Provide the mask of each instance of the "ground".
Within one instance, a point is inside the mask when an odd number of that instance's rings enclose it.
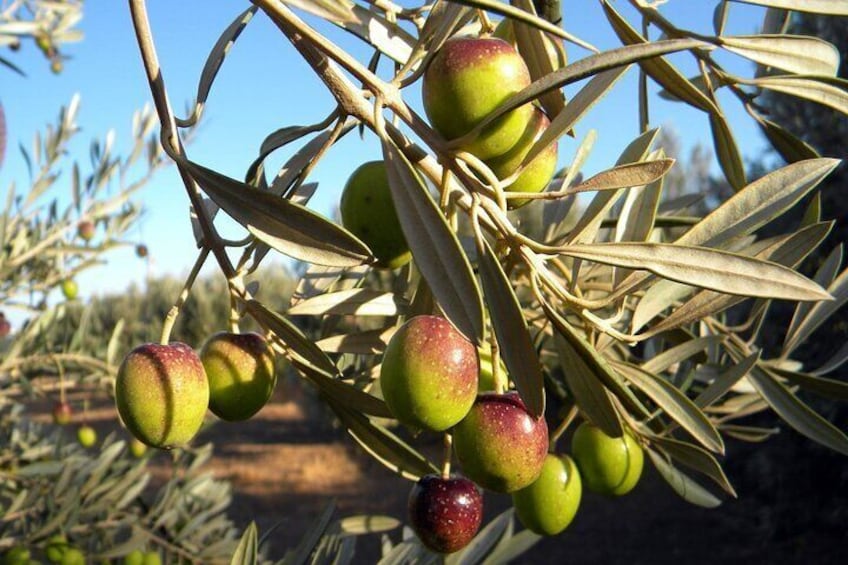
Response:
[[[766,504],[731,476],[741,499],[728,501],[717,509],[707,511],[680,500],[646,462],[645,476],[632,493],[616,499],[586,493],[574,523],[561,535],[541,541],[514,563],[625,564],[760,564],[843,563],[848,531],[844,525],[834,530],[799,521],[785,512],[787,501],[801,497],[805,486],[815,485],[818,477],[808,476],[781,483],[779,496]],[[274,527],[270,540],[270,556],[281,558],[286,548],[294,546],[329,500],[335,500],[339,517],[364,513],[384,514],[403,519],[410,482],[396,476],[360,451],[344,432],[327,424],[328,414],[313,397],[298,386],[280,386],[274,398],[255,418],[243,423],[217,422],[202,432],[197,441],[214,441],[216,453],[210,464],[215,475],[232,481],[234,497],[229,513],[240,529],[254,519],[262,532]],[[97,403],[88,418],[103,433],[115,427],[114,410],[108,403]],[[379,540],[373,536],[358,543],[356,563],[373,563],[379,559]],[[485,493],[486,521],[509,507],[509,496]],[[815,513],[842,512],[843,495],[823,504]],[[154,471],[164,473],[169,457],[160,454],[153,458]],[[751,447],[729,445],[731,456],[748,454]]]

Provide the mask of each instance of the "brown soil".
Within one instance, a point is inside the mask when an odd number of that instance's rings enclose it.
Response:
[[[228,513],[240,529],[255,519],[261,533],[274,529],[268,540],[268,555],[279,560],[287,548],[294,547],[329,501],[336,501],[337,517],[359,514],[385,514],[404,520],[406,498],[412,483],[396,476],[362,452],[344,432],[328,425],[329,415],[313,398],[297,386],[278,387],[278,395],[250,421],[234,424],[218,422],[202,432],[197,441],[216,444],[211,469],[216,476],[233,482],[233,502]],[[731,474],[741,496],[712,511],[694,507],[676,496],[646,463],[645,477],[630,495],[612,499],[586,493],[575,521],[565,533],[543,540],[514,562],[519,563],[620,564],[777,563],[841,563],[848,538],[844,526],[833,531],[804,524],[792,531],[792,517],[779,514],[786,504],[769,507],[747,495]],[[116,428],[114,408],[107,402],[89,411],[88,419],[102,434]],[[379,560],[379,537],[363,537],[357,546],[356,563],[371,563]],[[486,494],[486,521],[509,507],[509,496]],[[165,474],[168,458],[165,454],[152,458],[154,474]],[[797,485],[784,485],[783,497],[798,497]],[[43,403],[40,419],[48,420],[49,407]],[[821,513],[845,510],[839,506],[820,508]],[[799,477],[802,482],[815,483],[816,477]],[[844,504],[844,495],[830,505]],[[401,534],[396,531],[390,535],[396,542]]]

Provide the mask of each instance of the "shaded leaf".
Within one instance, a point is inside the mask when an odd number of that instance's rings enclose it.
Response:
[[[721,504],[721,500],[715,496],[671,464],[664,456],[651,449],[647,449],[647,453],[653,464],[660,474],[673,489],[685,500],[693,504],[707,508],[715,508]]]
[[[768,120],[757,114],[753,114],[762,131],[774,148],[788,164],[803,160],[816,158],[820,157],[818,151],[810,145],[793,134],[775,122]]]
[[[653,401],[672,419],[688,432],[705,447],[713,452],[724,453],[724,445],[720,435],[711,422],[695,404],[678,389],[666,380],[644,371],[637,366],[625,363],[613,363],[623,376]]]
[[[714,146],[719,163],[731,187],[738,191],[746,186],[747,181],[741,155],[728,123],[724,116],[719,112],[714,112],[709,115],[709,121],[711,128]]]
[[[747,375],[760,359],[760,353],[756,352],[744,358],[723,372],[714,379],[708,385],[694,400],[695,405],[701,408],[705,408],[721,397],[733,387],[738,382]]]
[[[355,333],[348,333],[330,337],[319,340],[316,344],[322,351],[334,353],[373,354],[381,354],[385,349],[391,337],[396,331],[397,327],[393,326],[389,328],[373,330]]]
[[[375,423],[362,414],[346,407],[334,400],[328,399],[328,403],[353,438],[371,455],[391,470],[410,480],[417,480],[422,476],[433,473],[437,473],[438,469],[423,456],[387,429]]]
[[[235,551],[229,565],[256,565],[258,562],[258,534],[255,522],[251,521],[245,530]]]
[[[694,107],[710,113],[718,113],[718,110],[712,100],[697,87],[687,80],[673,65],[661,58],[646,59],[639,62],[641,68],[654,80],[679,99]],[[625,45],[644,44],[649,43],[617,12],[607,0],[602,0],[602,6],[608,19],[619,38]]]
[[[848,383],[798,371],[788,370],[778,367],[770,367],[767,369],[772,373],[784,378],[792,385],[797,385],[826,399],[844,401],[848,401]]]
[[[699,472],[709,477],[721,488],[735,499],[737,495],[720,465],[713,455],[698,446],[668,437],[651,437],[651,442],[659,447],[675,460],[689,468]]]
[[[523,315],[522,309],[509,280],[496,256],[486,241],[481,237],[477,239],[479,273],[491,318],[492,326],[498,342],[501,346],[501,355],[516,387],[529,412],[537,418],[544,414],[545,401],[542,369]]]
[[[784,353],[789,354],[802,343],[840,308],[848,301],[848,269],[846,269],[829,285],[828,290],[834,297],[833,301],[820,302],[812,306],[803,320],[794,328],[794,332],[786,338],[783,348]]]
[[[832,284],[842,263],[843,255],[843,246],[841,244],[834,248],[816,272],[813,279],[819,285],[826,288]],[[790,352],[786,348],[786,344],[791,341],[800,326],[808,316],[814,305],[814,304],[804,302],[797,305],[784,340],[784,353],[788,354]]]
[[[401,152],[389,141],[384,141],[383,150],[392,196],[404,234],[417,266],[426,280],[435,298],[449,320],[472,342],[480,343],[483,335],[483,312],[482,299],[469,262],[457,238],[411,164]]]
[[[373,260],[368,247],[346,230],[336,224],[305,208],[265,191],[257,189],[190,161],[185,161],[183,165],[214,202],[263,242],[282,253],[307,262],[333,266],[354,266]]]
[[[493,548],[498,540],[504,532],[511,521],[513,516],[513,512],[511,509],[501,513],[484,527],[465,548],[458,552],[450,555],[445,560],[445,565],[475,565]]]
[[[590,371],[601,382],[634,412],[646,418],[650,416],[649,412],[624,383],[619,375],[610,365],[609,361],[597,352],[593,346],[584,338],[578,334],[576,330],[547,303],[543,301],[541,305],[547,317],[552,323],[555,330],[563,339],[563,344],[567,344],[572,349],[573,355],[569,353],[569,358],[576,356]],[[610,431],[616,431],[616,425],[607,413],[606,417],[599,418],[598,425],[607,425]]]
[[[848,437],[842,432],[800,400],[784,385],[756,365],[748,375],[748,379],[763,398],[776,413],[795,430],[809,438],[844,455],[848,455]]]
[[[562,367],[565,381],[574,397],[575,402],[586,417],[607,435],[613,437],[622,437],[623,431],[619,418],[604,386],[587,363],[560,333],[556,333],[554,337]]]
[[[694,356],[702,352],[706,349],[718,345],[724,340],[723,336],[706,336],[686,340],[682,343],[667,350],[642,363],[641,368],[649,373],[658,374],[666,370],[671,366]]]
[[[338,373],[336,366],[328,356],[315,345],[314,341],[306,337],[299,328],[278,314],[269,310],[261,303],[255,300],[248,300],[246,304],[246,309],[259,325],[275,334],[295,356],[301,359],[304,364],[314,366],[317,370],[334,375]]]

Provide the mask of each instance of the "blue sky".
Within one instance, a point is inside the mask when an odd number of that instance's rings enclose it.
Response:
[[[52,122],[60,106],[69,102],[74,93],[80,92],[83,101],[78,120],[84,130],[72,147],[72,155],[86,164],[89,139],[103,136],[111,127],[116,130],[119,151],[129,145],[131,112],[151,101],[125,1],[91,0],[85,3],[85,16],[81,24],[86,38],[80,43],[67,45],[64,52],[71,57],[61,75],[54,75],[31,41],[11,59],[29,73],[26,79],[0,68],[0,97],[5,109],[10,136],[6,162],[0,172],[0,187],[4,192],[12,180],[25,187],[28,177],[17,144],[30,145],[33,133]],[[321,121],[333,108],[333,100],[276,28],[260,13],[249,25],[225,62],[209,99],[200,133],[188,149],[190,158],[234,177],[242,177],[265,136],[280,127]],[[150,0],[147,7],[172,104],[181,111],[194,96],[199,75],[208,53],[221,32],[248,3]],[[196,253],[188,219],[188,200],[173,167],[159,173],[140,197],[148,213],[132,238],[146,242],[151,251],[153,274],[187,273]],[[567,164],[581,139],[591,127],[599,132],[595,149],[584,170],[587,176],[613,165],[619,153],[638,132],[636,89],[638,70],[632,67],[611,93],[588,114],[577,128],[577,140],[566,138],[560,143],[560,166]],[[311,179],[321,184],[311,206],[322,214],[331,215],[347,177],[361,162],[381,157],[375,137],[367,131],[364,138],[350,133],[315,170]],[[82,293],[120,291],[132,281],[143,282],[148,268],[129,248],[109,254],[110,268],[81,276]],[[673,125],[686,151],[696,143],[711,144],[706,115],[680,105],[653,98],[651,125]],[[595,0],[566,1],[565,28],[603,49],[620,46]],[[675,0],[661,6],[662,13],[680,26],[711,34],[714,2]],[[725,98],[725,110],[745,156],[756,159],[765,148],[761,135],[739,106]],[[756,32],[764,12],[761,8],[731,2],[728,33],[747,34]],[[318,29],[366,63],[370,54],[365,44],[333,26],[319,25]],[[729,55],[721,59],[731,70],[750,75],[750,62]],[[409,101],[420,111],[420,83],[409,87]],[[581,49],[568,46],[571,61],[588,55]],[[695,71],[684,57],[674,59],[688,75]],[[277,155],[269,162],[279,167],[290,151]],[[624,2],[615,5],[638,23]],[[242,232],[225,224],[225,234],[236,236]],[[68,194],[70,185],[60,179],[58,190]]]

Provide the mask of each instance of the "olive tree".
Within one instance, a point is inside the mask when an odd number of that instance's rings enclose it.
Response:
[[[254,0],[222,33],[199,76],[196,105],[188,116],[176,117],[168,100],[167,61],[159,61],[144,0],[130,0],[129,8],[161,128],[162,147],[178,168],[191,204],[199,254],[182,294],[163,326],[163,344],[202,264],[211,256],[228,284],[232,329],[250,318],[299,375],[313,384],[352,439],[401,480],[451,472],[451,430],[444,432],[444,456],[433,461],[401,427],[379,391],[381,355],[405,320],[421,315],[440,315],[490,358],[496,393],[515,390],[526,413],[547,425],[553,453],[569,451],[560,439],[581,421],[641,452],[676,493],[693,504],[713,508],[736,493],[720,464],[727,438],[753,442],[767,440],[777,428],[752,426],[744,418],[766,411],[808,439],[848,455],[848,437],[798,397],[803,390],[835,400],[846,398],[846,384],[826,376],[847,359],[844,347],[830,358],[801,364],[795,354],[846,300],[846,279],[839,245],[810,279],[798,273],[797,266],[820,245],[832,228],[815,196],[798,224],[779,235],[764,237],[759,232],[816,188],[837,166],[766,115],[761,97],[765,91],[782,92],[848,113],[844,80],[836,78],[840,54],[818,37],[785,34],[784,26],[793,9],[833,16],[848,14],[845,1],[744,0],[763,7],[761,33],[741,36],[723,33],[736,1],[718,0],[711,32],[688,30],[666,18],[658,1],[630,0],[639,21],[631,23],[613,3],[603,0],[597,6],[623,45],[600,51],[559,21],[558,2],[477,0],[417,2],[330,0]],[[183,142],[184,129],[199,120],[225,57],[253,17],[269,18],[334,97],[323,121],[270,130],[253,164],[237,180],[192,159]],[[512,20],[513,39],[532,79],[462,133],[447,135],[422,117],[408,101],[440,53],[457,36],[488,37],[500,17]],[[386,274],[366,244],[347,229],[305,206],[318,188],[309,175],[340,139],[358,128],[379,137],[393,204],[413,261]],[[628,72],[640,74],[634,101],[639,127],[615,164],[585,179],[580,175],[594,139],[585,134],[574,157],[540,193],[511,192],[510,187],[536,156],[585,125],[584,114]],[[709,124],[716,156],[732,195],[705,214],[692,196],[664,199],[664,179],[674,165],[659,145],[651,117],[650,82]],[[396,533],[400,521],[383,517],[354,517],[335,522],[327,512],[282,562],[350,560],[358,532],[383,532],[385,562],[439,560],[412,535]],[[470,148],[510,114],[529,105],[537,105],[550,121],[510,173],[500,175]],[[726,118],[724,92],[747,112],[789,164],[749,182],[731,122]],[[520,554],[539,538],[533,531],[517,528],[509,511],[483,527],[476,539],[449,560],[500,562]],[[245,282],[276,252],[308,265],[287,309],[272,308],[257,298],[257,282]],[[775,300],[797,303],[779,355],[765,356],[760,345],[769,308]],[[372,52],[369,61],[357,59],[304,18],[307,13],[363,40]],[[233,562],[258,561],[258,531],[252,524],[242,537]],[[245,227],[243,240],[222,239],[215,222],[219,210]],[[301,144],[296,154],[274,175],[265,173],[267,157],[290,144]],[[720,52],[731,52],[755,63],[747,76],[730,71],[718,61]],[[540,229],[526,230],[511,210],[525,200]],[[687,78],[669,56],[682,54],[694,62],[699,74]],[[316,321],[308,333],[292,321],[302,316]],[[562,88],[582,84],[568,101]],[[580,194],[588,194],[590,203],[578,212]]]

